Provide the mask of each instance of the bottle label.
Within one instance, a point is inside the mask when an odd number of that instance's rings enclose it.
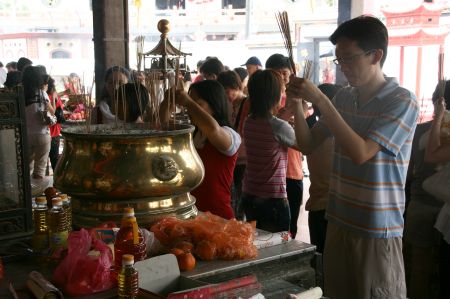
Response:
[[[55,248],[56,247],[67,247],[68,231],[64,231],[60,232],[55,232],[51,233],[50,237],[50,241],[51,247]]]

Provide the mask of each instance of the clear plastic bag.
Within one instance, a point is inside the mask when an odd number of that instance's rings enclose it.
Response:
[[[201,214],[194,219],[182,220],[172,217],[164,218],[153,225],[150,229],[161,244],[169,248],[177,247],[180,242],[187,242],[192,244],[194,255],[203,260],[212,260],[216,259],[229,260],[235,260],[253,258],[257,256],[257,250],[253,243],[254,238],[255,228],[252,224],[234,219],[226,220],[218,216],[206,212]]]

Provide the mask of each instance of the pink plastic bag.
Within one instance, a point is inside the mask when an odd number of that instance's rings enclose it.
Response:
[[[55,270],[53,274],[53,281],[58,285],[62,287],[66,293],[72,296],[85,295],[103,291],[112,288],[115,284],[115,280],[111,274],[110,268],[112,264],[112,253],[109,247],[101,240],[93,239],[84,228],[79,231],[71,232],[68,238],[68,254]],[[88,252],[92,249],[100,251],[100,255],[95,257],[89,256]]]

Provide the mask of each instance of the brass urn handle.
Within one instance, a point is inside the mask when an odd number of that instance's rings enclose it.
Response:
[[[154,176],[161,181],[169,181],[173,179],[178,173],[178,166],[174,159],[171,157],[167,155],[162,155],[157,157],[152,160],[152,171]]]

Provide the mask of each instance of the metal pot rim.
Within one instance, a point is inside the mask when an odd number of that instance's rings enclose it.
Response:
[[[77,138],[81,137],[86,138],[106,138],[111,139],[127,137],[127,139],[132,138],[155,137],[181,135],[194,132],[195,127],[188,124],[170,124],[166,130],[167,126],[164,127],[160,130],[149,129],[147,124],[138,124],[131,123],[127,124],[121,124],[117,129],[114,124],[107,124],[91,125],[90,132],[87,132],[87,127],[86,125],[63,127],[61,131],[62,135],[66,137],[73,137]]]

